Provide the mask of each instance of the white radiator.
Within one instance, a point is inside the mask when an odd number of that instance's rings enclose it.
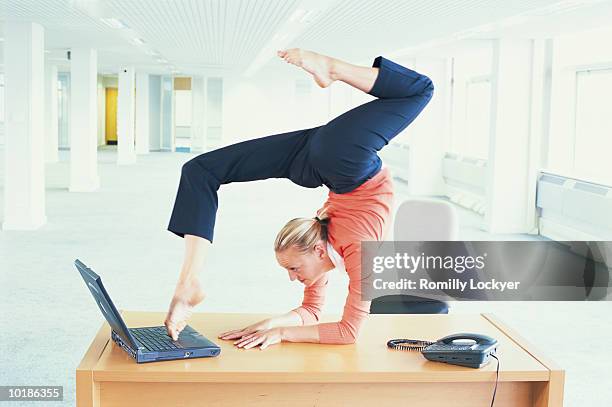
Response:
[[[539,218],[540,234],[555,240],[612,240],[612,187],[546,172],[540,172],[537,184],[536,206],[539,210]]]
[[[443,160],[442,170],[444,179],[446,186],[446,194],[451,201],[461,206],[471,210],[481,215],[485,215],[486,187],[486,181],[487,161],[482,159],[478,159],[447,152]]]

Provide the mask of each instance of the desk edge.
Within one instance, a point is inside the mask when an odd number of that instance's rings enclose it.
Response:
[[[503,322],[496,316],[490,313],[482,313],[480,315],[505,334],[515,343],[529,354],[551,372],[564,372],[564,369],[558,365],[548,357],[544,355],[541,351],[519,334],[513,329]]]
[[[107,322],[103,322],[103,323],[91,344],[77,367],[77,372],[82,371],[92,371],[106,347],[110,339],[110,327]]]

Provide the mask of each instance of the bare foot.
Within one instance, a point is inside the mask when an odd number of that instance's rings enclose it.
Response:
[[[204,300],[205,296],[197,278],[187,283],[178,284],[171,302],[168,313],[164,322],[169,336],[176,341],[181,331],[184,329],[192,315],[195,306]]]
[[[336,78],[333,71],[334,65],[334,59],[324,55],[298,48],[294,48],[286,50],[279,50],[276,54],[287,62],[302,68],[312,75],[313,75],[315,82],[322,88],[328,87]]]

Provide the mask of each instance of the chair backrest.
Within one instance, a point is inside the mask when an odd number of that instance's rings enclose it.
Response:
[[[421,198],[410,198],[402,203],[399,207],[396,213],[394,225],[394,234],[393,239],[397,241],[448,241],[457,240],[458,234],[458,217],[456,209],[448,202],[433,199]]]

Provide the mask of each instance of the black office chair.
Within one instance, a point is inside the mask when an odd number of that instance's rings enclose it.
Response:
[[[456,240],[458,232],[458,221],[455,208],[450,203],[429,199],[413,198],[403,202],[396,213],[394,228],[394,241],[449,241]],[[397,294],[379,297],[372,300],[370,307],[370,314],[448,314],[450,305],[443,301],[417,296]]]
[[[370,306],[370,314],[447,314],[449,310],[448,304],[443,301],[416,296],[396,294],[384,296],[373,299]]]

